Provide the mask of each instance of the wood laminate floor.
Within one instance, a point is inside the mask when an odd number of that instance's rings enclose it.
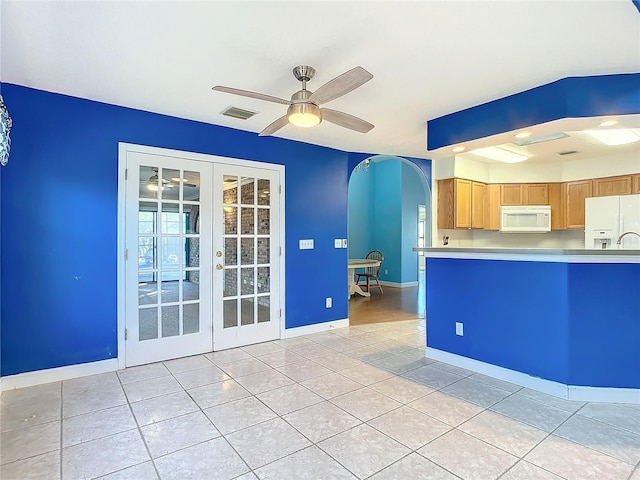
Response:
[[[424,318],[425,307],[424,272],[421,273],[418,286],[403,288],[383,286],[384,295],[377,287],[372,287],[371,297],[362,297],[356,293],[349,301],[349,314],[350,326],[386,322],[404,321],[419,318]]]

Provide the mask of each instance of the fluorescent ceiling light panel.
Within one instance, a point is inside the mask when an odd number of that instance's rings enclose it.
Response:
[[[470,151],[470,153],[494,160],[499,161],[505,163],[515,163],[522,162],[528,159],[528,157],[524,155],[519,154],[506,150],[496,147],[487,147]]]
[[[638,141],[640,138],[635,132],[629,129],[609,129],[605,130],[585,130],[585,133],[604,144],[611,146],[623,145]]]
[[[512,142],[519,146],[525,146],[549,141],[557,139],[562,138],[568,137],[569,135],[563,132],[558,132],[529,138],[525,140],[517,140]]]

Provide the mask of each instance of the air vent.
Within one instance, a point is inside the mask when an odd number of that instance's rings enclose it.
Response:
[[[236,107],[231,106],[221,112],[223,115],[239,119],[245,120],[254,116],[257,112],[250,111]]]
[[[573,155],[579,153],[578,151],[574,150],[570,150],[566,151],[558,152],[558,155],[564,156],[569,155]]]
[[[520,140],[515,140],[513,143],[519,146],[525,146],[545,142],[557,139],[569,137],[569,135],[563,132],[554,133]]]

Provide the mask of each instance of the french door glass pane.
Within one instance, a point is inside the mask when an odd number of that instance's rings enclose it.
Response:
[[[241,210],[241,234],[254,234],[255,223],[254,218],[254,208],[250,207],[242,207]]]
[[[163,199],[175,200],[179,200],[180,189],[179,186],[181,178],[180,177],[180,171],[172,169],[162,169],[162,176],[161,180],[162,184],[161,195]]]
[[[184,171],[182,182],[183,200],[187,201],[200,202],[200,172]]]
[[[200,324],[199,319],[199,303],[193,303],[191,304],[185,304],[183,307],[183,334],[198,333]]]
[[[237,188],[238,180],[236,176],[224,175],[223,180],[223,203],[228,204],[237,204]]]
[[[265,208],[258,208],[258,235],[270,235],[270,210]]]
[[[270,180],[266,179],[258,179],[258,205],[266,205],[266,206],[270,205]]]
[[[230,266],[237,265],[237,251],[238,239],[233,237],[229,237],[224,239],[225,246],[224,251],[225,249],[225,265]]]
[[[255,180],[252,178],[242,177],[241,190],[241,203],[244,204],[251,204],[251,205],[255,203],[254,198],[254,192]]]
[[[199,218],[200,209],[198,205],[188,204],[183,204],[184,213],[183,217],[184,223],[184,232],[187,234],[200,234],[200,216]]]
[[[270,267],[257,267],[257,293],[266,293],[270,292]]]
[[[270,296],[257,296],[258,304],[258,320],[257,318],[258,323],[270,322]]]
[[[257,264],[266,264],[270,262],[270,238],[257,238]]]
[[[158,300],[157,282],[153,281],[146,281],[147,274],[139,274],[138,294],[139,300],[138,305],[146,305],[157,304]]]
[[[225,233],[230,235],[237,234],[238,230],[237,225],[237,207],[224,207],[225,227]]]
[[[231,299],[229,300],[224,300],[223,305],[223,328],[230,328],[238,326],[237,317],[238,310],[237,307],[237,299]]]
[[[247,295],[254,294],[254,268],[241,268],[241,295]]]
[[[158,311],[157,307],[152,307],[150,308],[145,308],[139,309],[139,341],[154,339],[158,339]]]
[[[251,265],[255,263],[254,256],[254,237],[248,238],[241,238],[241,261],[242,265]]]
[[[171,306],[165,306],[161,307],[162,317],[162,337],[168,337],[175,336],[179,335],[180,324],[179,323],[179,305],[173,305]]]
[[[140,166],[139,175],[139,198],[157,198],[159,181],[157,173],[159,169],[149,166]]]
[[[236,296],[238,291],[237,287],[238,275],[237,273],[239,271],[235,268],[231,268],[229,269],[225,269],[224,274],[224,297]]]
[[[254,298],[242,298],[241,301],[241,325],[250,325],[254,323]]]

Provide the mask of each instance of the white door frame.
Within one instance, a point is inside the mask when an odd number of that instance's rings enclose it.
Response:
[[[278,172],[280,179],[281,193],[279,210],[280,218],[279,230],[281,254],[279,260],[280,275],[279,280],[279,300],[282,313],[280,320],[280,339],[285,337],[286,314],[285,291],[286,282],[285,255],[285,166],[281,165],[184,151],[119,142],[118,147],[118,185],[117,230],[117,323],[118,369],[124,369],[126,364],[125,359],[125,322],[126,310],[125,255],[126,233],[125,229],[126,195],[126,160],[128,151],[163,156],[167,156],[207,162],[274,170]]]

